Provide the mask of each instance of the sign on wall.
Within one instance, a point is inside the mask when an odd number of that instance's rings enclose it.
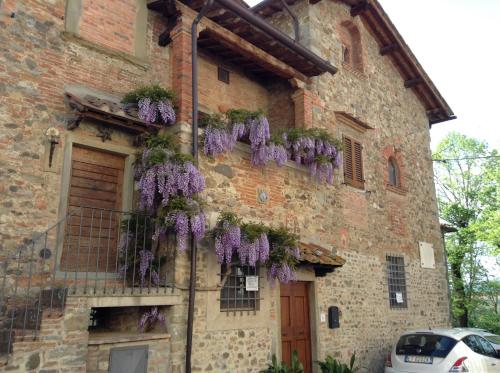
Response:
[[[246,283],[245,290],[248,291],[258,291],[259,289],[259,277],[257,276],[246,276]]]
[[[424,268],[429,268],[433,269],[435,268],[435,264],[434,249],[432,244],[431,243],[423,242],[419,242],[419,246],[421,263],[421,267]]]

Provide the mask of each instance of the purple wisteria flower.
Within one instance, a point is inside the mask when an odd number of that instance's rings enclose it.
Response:
[[[164,123],[168,125],[173,124],[175,124],[176,120],[176,114],[172,104],[170,100],[165,100],[159,102],[157,107],[162,119]]]
[[[143,332],[144,332],[153,327],[156,322],[160,323],[165,330],[166,326],[166,321],[165,316],[161,313],[159,311],[158,307],[152,307],[150,310],[145,312],[140,319],[139,324],[139,330]]]
[[[138,252],[140,260],[139,263],[140,287],[144,287],[146,274],[148,270],[152,265],[153,258],[154,256],[152,252],[144,249]]]
[[[138,111],[138,115],[140,119],[149,124],[155,123],[157,118],[158,110],[158,105],[149,98],[143,98],[139,100],[138,105],[139,110]]]
[[[187,245],[189,236],[189,220],[187,215],[183,212],[179,212],[175,214],[170,218],[173,220],[176,236],[178,249],[181,251],[185,251],[187,249]]]
[[[152,124],[158,121],[162,121],[163,123],[168,125],[176,123],[176,114],[172,104],[170,100],[166,100],[157,102],[152,101],[151,99],[146,97],[139,100],[138,105],[138,117],[148,124]]]
[[[272,285],[276,279],[281,283],[285,284],[290,282],[296,280],[296,274],[288,264],[284,263],[279,264],[273,263],[268,270],[268,277]]]
[[[157,207],[155,198],[158,193],[161,198],[161,204],[166,207],[171,197],[180,194],[189,198],[204,190],[205,186],[205,181],[203,176],[195,166],[190,162],[179,163],[171,161],[167,159],[163,164],[156,164],[149,167],[140,177],[136,184],[140,192],[140,208],[153,210]],[[143,162],[147,162],[149,153],[145,151],[143,155]],[[168,151],[165,156],[168,158]]]
[[[219,234],[216,235],[215,240],[215,249],[216,255],[220,264],[224,263],[231,263],[232,258],[234,251],[238,249],[241,245],[241,230],[239,226],[233,225],[226,221],[224,221],[220,230]]]
[[[190,220],[191,230],[193,234],[195,240],[198,241],[202,239],[205,235],[205,216],[203,212],[200,212],[200,213],[191,217]]]
[[[269,243],[267,235],[262,232],[261,236],[256,239],[252,242],[243,237],[241,240],[241,246],[237,249],[239,258],[241,264],[250,266],[255,267],[259,261],[263,265],[269,257]]]

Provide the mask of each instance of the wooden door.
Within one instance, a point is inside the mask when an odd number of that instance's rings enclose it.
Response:
[[[304,366],[305,373],[312,373],[311,345],[310,328],[309,305],[307,287],[306,282],[292,282],[288,284],[282,284],[280,288],[281,310],[281,328],[282,350],[282,359],[289,367],[293,351],[296,350],[300,360]]]
[[[68,212],[77,211],[67,222],[61,265],[61,269],[82,272],[92,271],[103,272],[116,271],[116,251],[119,234],[119,223],[121,219],[123,179],[125,157],[99,150],[74,145],[72,151],[71,175],[68,196]]]

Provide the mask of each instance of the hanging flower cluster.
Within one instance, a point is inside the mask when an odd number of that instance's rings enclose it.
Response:
[[[300,253],[298,249],[298,238],[289,232],[284,228],[274,229],[258,223],[242,223],[240,219],[233,213],[225,212],[220,215],[215,228],[211,231],[215,242],[215,250],[219,263],[225,263],[229,264],[237,257],[241,265],[248,265],[254,267],[258,264],[264,265],[268,267],[268,275],[271,280],[277,279],[284,284],[295,279],[295,267],[298,262],[300,257]]]
[[[317,128],[309,129],[293,129],[283,130],[278,134],[271,137],[269,123],[261,111],[254,112],[232,109],[223,114],[209,115],[203,118],[202,122],[205,126],[204,149],[206,155],[215,156],[225,152],[232,151],[237,141],[247,139],[250,143],[252,154],[251,158],[254,165],[265,165],[270,161],[274,161],[279,166],[285,165],[288,160],[293,160],[299,165],[305,165],[309,167],[311,178],[321,182],[325,181],[331,184],[333,183],[333,170],[339,167],[342,161],[341,154],[342,145],[325,130]]]
[[[151,310],[144,312],[139,321],[139,330],[144,332],[154,327],[155,323],[159,322],[164,330],[166,327],[166,321],[165,317],[159,310],[157,306],[150,308]]]
[[[158,85],[147,86],[141,87],[125,95],[122,102],[127,105],[137,105],[138,111],[138,117],[148,124],[161,123],[168,125],[175,124],[176,120],[176,115],[173,103],[174,97],[174,93]]]
[[[271,281],[277,280],[282,283],[286,283],[297,280],[296,279],[295,269],[300,260],[300,251],[298,247],[298,236],[290,232],[285,227],[281,227],[276,229],[271,229],[268,234],[269,241],[271,242],[271,247],[270,256],[268,262],[268,276]]]
[[[179,152],[170,136],[163,135],[161,136],[152,136],[146,140],[146,147],[140,160],[136,165],[136,185],[140,192],[140,206],[144,209],[157,212],[158,220],[156,232],[153,236],[155,240],[169,231],[176,233],[179,250],[186,250],[189,233],[193,233],[195,240],[199,240],[205,235],[205,217],[198,199],[197,194],[203,191],[205,187],[204,177],[193,164],[190,156]]]
[[[122,220],[121,227],[122,233],[120,237],[119,247],[119,273],[122,278],[126,278],[131,282],[134,287],[137,283],[142,288],[149,286],[156,286],[160,284],[159,273],[159,269],[165,260],[164,257],[155,257],[152,251],[152,243],[150,238],[153,234],[153,229],[151,225],[149,216],[145,215],[139,215]]]
[[[333,169],[339,167],[342,161],[342,156],[341,152],[342,146],[340,142],[329,134],[326,130],[318,128],[313,128],[309,129],[291,129],[282,133],[282,139],[291,159],[295,161],[298,165],[303,164],[309,167],[311,177],[321,181],[326,180],[329,184],[333,184]]]

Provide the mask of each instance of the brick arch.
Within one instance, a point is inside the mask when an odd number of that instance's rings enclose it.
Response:
[[[393,188],[397,188],[402,190],[406,190],[405,165],[404,167],[403,156],[401,152],[398,148],[393,145],[390,145],[385,147],[383,152],[384,156],[384,177],[386,185],[387,185]],[[398,181],[397,185],[391,185],[391,182],[389,172],[389,165],[391,161],[396,168],[396,172]]]
[[[358,71],[363,72],[363,55],[361,39],[361,35],[357,26],[350,20],[346,20],[341,22],[339,26],[340,34],[340,38],[342,45],[342,60],[343,64],[348,66]]]

